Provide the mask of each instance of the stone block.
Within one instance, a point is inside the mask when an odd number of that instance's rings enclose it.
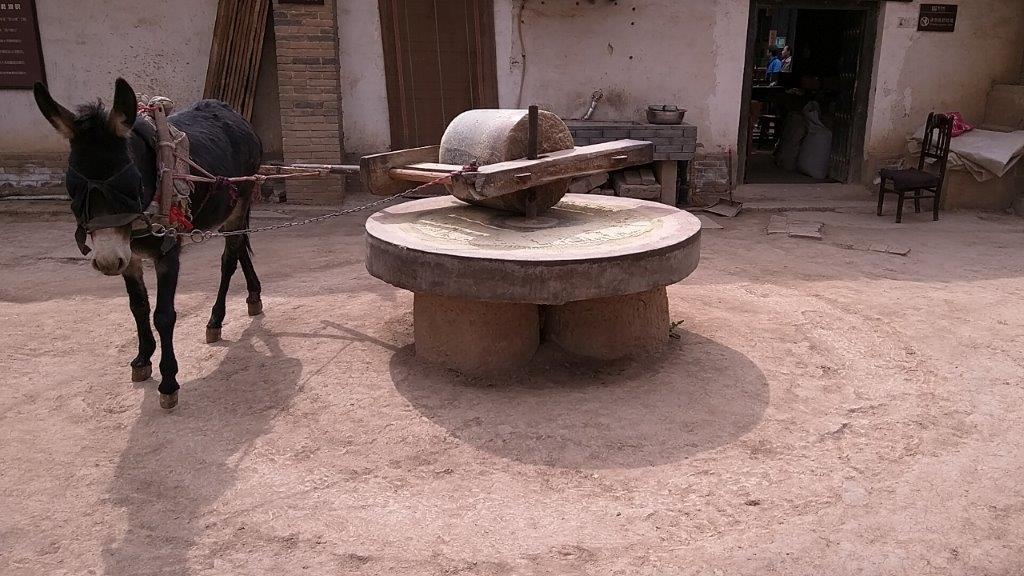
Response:
[[[576,179],[569,185],[568,193],[581,194],[586,193],[608,182],[609,178],[608,173],[598,173]]]
[[[643,184],[641,178],[631,179],[627,177],[626,173],[620,172],[614,175],[613,180],[613,186],[617,196],[631,198],[653,200],[660,198],[661,194],[661,185],[657,184]]]
[[[573,132],[574,136],[585,138],[601,137],[603,133],[601,130],[587,129],[581,129]]]
[[[659,161],[654,163],[657,180],[661,187],[661,192],[659,200],[664,204],[675,206],[678,201],[677,195],[678,189],[678,163],[674,161]]]
[[[629,130],[625,129],[607,129],[603,131],[603,136],[608,138],[621,139],[629,137]]]

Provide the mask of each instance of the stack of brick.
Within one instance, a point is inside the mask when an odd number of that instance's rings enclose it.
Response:
[[[603,171],[602,173],[594,174],[578,178],[572,181],[569,186],[568,193],[579,194],[594,193],[601,190],[602,185],[605,185],[609,180],[609,174]]]
[[[622,139],[642,140],[651,142],[655,145],[654,160],[688,161],[692,159],[696,148],[697,127],[689,124],[673,125],[636,124],[619,122],[573,122],[567,123],[577,146],[596,144]]]
[[[278,69],[283,152],[286,163],[340,164],[343,157],[338,46],[336,0],[324,0],[323,4],[280,4],[275,0],[273,13]],[[337,204],[341,202],[344,192],[344,179],[338,175],[313,179],[289,179],[286,185],[289,201]]]
[[[689,166],[689,204],[699,206],[713,203],[719,196],[728,194],[731,189],[731,151],[710,153],[701,148]]]
[[[651,169],[642,167],[638,169],[628,169],[614,173],[612,179],[614,191],[617,196],[631,198],[649,200],[657,200],[661,197],[662,188]]]
[[[54,154],[52,155],[34,155],[30,156],[6,155],[0,158],[0,196],[51,194],[63,193],[67,158],[65,154]]]

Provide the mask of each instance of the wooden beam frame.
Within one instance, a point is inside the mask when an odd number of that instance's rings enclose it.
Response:
[[[380,154],[363,157],[360,163],[362,176],[369,190],[376,195],[393,195],[412,188],[419,183],[432,182],[448,174],[452,175],[438,183],[452,186],[460,197],[483,199],[495,197],[561,180],[653,162],[654,146],[651,142],[635,140],[619,140],[605,143],[578,147],[542,155],[535,160],[521,159],[480,166],[474,171],[463,172],[463,166],[437,163],[439,146],[433,146]]]

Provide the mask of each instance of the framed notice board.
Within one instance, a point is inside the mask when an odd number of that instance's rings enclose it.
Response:
[[[917,31],[954,32],[957,18],[958,6],[953,4],[921,4]]]
[[[30,89],[36,81],[45,83],[46,80],[34,0],[0,0],[0,89]]]

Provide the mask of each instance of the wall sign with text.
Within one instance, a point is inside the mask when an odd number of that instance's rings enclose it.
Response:
[[[958,6],[954,4],[921,4],[920,9],[917,31],[953,32],[955,28]]]
[[[0,89],[14,89],[31,88],[35,82],[46,82],[34,0],[0,0]]]

